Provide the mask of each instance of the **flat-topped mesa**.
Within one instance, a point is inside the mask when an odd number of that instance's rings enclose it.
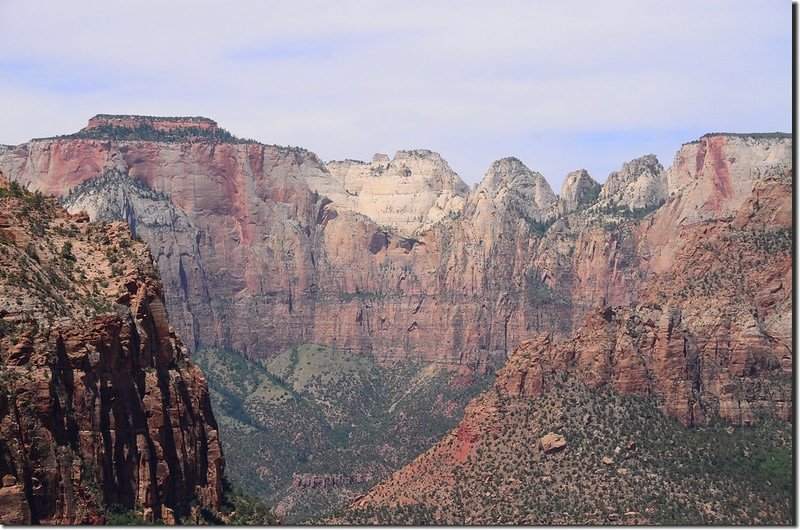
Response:
[[[625,208],[632,210],[652,209],[663,203],[668,198],[666,175],[663,167],[654,154],[650,154],[632,160],[624,164],[620,170],[611,173],[600,191],[599,200],[601,207]]]
[[[219,128],[217,122],[208,118],[200,117],[159,117],[135,115],[121,115],[99,114],[89,119],[88,123],[84,130],[90,130],[105,126],[122,128],[135,129],[142,127],[150,127],[158,131],[165,132],[169,132],[179,129],[187,129],[189,128],[207,131],[217,130]]]
[[[76,133],[55,137],[57,139],[95,139],[125,141],[140,141],[177,142],[211,140],[238,143],[251,143],[252,141],[239,139],[224,129],[220,128],[216,122],[210,119],[202,117],[163,117],[132,115],[120,115],[98,114],[89,120],[87,126]],[[54,138],[43,138],[39,140],[48,140]]]
[[[451,213],[460,212],[470,189],[438,153],[427,150],[401,150],[390,160],[386,154],[376,154],[370,163],[355,160],[331,161],[327,165],[331,178],[343,188],[344,193],[337,196],[328,195],[334,203],[365,215],[379,224],[394,228],[404,234],[409,235],[429,227]]]

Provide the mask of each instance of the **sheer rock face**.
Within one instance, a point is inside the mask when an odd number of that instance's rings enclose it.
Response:
[[[93,524],[105,521],[105,506],[116,505],[141,511],[141,516],[171,521],[188,513],[191,502],[208,507],[219,507],[224,462],[205,381],[199,370],[186,358],[186,349],[168,324],[160,283],[146,246],[132,239],[124,223],[89,223],[85,215],[71,216],[47,199],[36,198],[28,193],[0,198],[0,365],[0,473],[2,477],[0,521],[5,524]],[[0,189],[8,190],[8,181],[0,180]]]
[[[748,197],[754,183],[768,171],[790,169],[792,164],[792,140],[788,138],[755,138],[724,135],[703,136],[699,141],[683,145],[677,154],[667,174],[668,187],[671,194],[679,190],[683,198],[678,220],[682,225],[709,219],[723,218],[732,215]]]
[[[598,187],[584,171],[570,174],[558,199],[541,176],[513,158],[493,163],[483,182],[470,192],[437,154],[426,151],[399,151],[393,159],[378,154],[370,164],[349,161],[324,164],[310,152],[246,143],[210,141],[172,142],[71,139],[38,140],[0,151],[0,164],[15,180],[64,197],[71,211],[88,210],[94,218],[124,219],[149,244],[164,279],[167,308],[179,332],[193,345],[199,343],[229,347],[254,357],[268,357],[299,343],[314,342],[332,347],[370,352],[385,363],[411,356],[483,370],[491,360],[502,361],[515,345],[541,331],[569,335],[595,307],[639,304],[650,280],[675,270],[679,259],[692,259],[687,241],[702,242],[702,230],[691,222],[692,204],[705,204],[716,192],[714,170],[687,173],[684,150],[700,149],[694,144],[684,147],[668,173],[651,155],[629,162],[610,176],[595,202],[590,202]],[[725,144],[723,159],[750,160],[750,171],[763,176],[791,163],[783,140],[734,139]],[[706,221],[726,219],[734,212],[727,207],[710,213]],[[389,192],[401,191],[402,210],[393,207]],[[779,194],[762,179],[762,195]],[[644,212],[667,200],[649,216]],[[729,173],[739,179],[744,169]],[[692,279],[695,270],[682,271]]]
[[[528,304],[526,283],[537,276],[529,259],[536,241],[527,223],[509,206],[511,194],[496,188],[430,228],[412,236],[363,215],[337,191],[350,186],[346,172],[328,168],[311,153],[250,143],[122,141],[56,139],[36,141],[0,153],[0,165],[22,184],[64,197],[71,211],[87,210],[96,218],[125,219],[150,246],[164,279],[168,310],[179,333],[191,342],[226,346],[253,356],[268,357],[304,341],[374,353],[382,362],[412,356],[484,369],[489,359],[503,359],[517,341],[540,329],[565,331],[571,322],[551,306],[562,301]],[[444,212],[455,212],[467,189],[438,156],[427,151],[399,152],[392,161],[378,156],[371,166],[382,167],[402,184],[404,167],[412,172],[408,182],[428,182],[426,198],[438,197],[425,212],[430,223]],[[366,201],[369,181],[363,181],[358,196]],[[538,195],[551,197],[548,187]],[[378,176],[378,183],[391,180]]]
[[[624,206],[633,210],[657,206],[667,198],[667,177],[662,165],[658,161],[654,155],[647,155],[625,163],[620,171],[611,173],[602,187],[600,194],[600,205]]]
[[[375,479],[374,475],[370,473],[327,474],[302,473],[293,475],[292,480],[292,488],[297,489],[311,489],[330,488],[338,486],[364,483],[369,482]]]
[[[429,227],[449,215],[460,212],[470,189],[438,154],[427,150],[400,151],[390,160],[386,155],[376,154],[371,164],[355,161],[330,162],[327,166],[332,179],[343,186],[344,194],[328,195],[331,200],[345,208],[361,213],[381,225],[393,228],[403,235],[410,236]]]
[[[579,207],[588,205],[596,201],[601,186],[590,176],[586,170],[582,169],[568,173],[563,182],[557,205],[558,214],[562,216],[576,211]]]

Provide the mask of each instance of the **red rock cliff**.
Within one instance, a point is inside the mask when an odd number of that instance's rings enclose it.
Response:
[[[70,216],[48,199],[14,189],[0,175],[0,453],[0,522],[7,524],[102,524],[110,505],[136,510],[146,518],[172,522],[187,514],[191,503],[218,508],[224,462],[205,381],[199,370],[186,358],[186,348],[170,327],[165,310],[161,285],[145,244],[132,239],[125,223],[88,223],[88,216]]]
[[[410,356],[483,369],[491,359],[501,362],[516,344],[542,331],[568,335],[596,306],[637,304],[652,275],[660,275],[672,267],[685,230],[699,223],[728,217],[741,205],[757,177],[770,168],[790,166],[790,140],[714,137],[683,147],[668,172],[651,155],[625,164],[599,199],[559,218],[551,227],[542,222],[559,207],[545,180],[516,161],[494,164],[482,185],[467,194],[444,162],[429,152],[404,152],[366,164],[335,163],[329,167],[308,151],[245,143],[214,141],[152,141],[74,138],[39,140],[0,151],[0,165],[15,179],[48,193],[66,197],[71,211],[86,210],[96,219],[122,218],[149,244],[164,279],[167,307],[175,325],[190,346],[200,343],[230,347],[251,356],[268,357],[298,343],[315,342],[335,348],[371,352],[386,362]],[[424,170],[441,177],[434,191],[446,199],[432,225],[417,218],[427,228],[410,235],[362,214],[346,197],[359,192],[359,204],[370,204],[366,185],[354,190],[343,187],[374,181],[385,184],[385,175],[414,182],[425,182]],[[376,212],[392,209],[383,201]]]
[[[210,131],[218,129],[217,123],[210,119],[199,117],[157,117],[122,115],[114,115],[100,114],[90,119],[85,130],[96,129],[105,126],[133,129],[144,126],[151,127],[155,130],[163,132],[170,132],[179,129],[186,129],[190,128],[205,131]]]

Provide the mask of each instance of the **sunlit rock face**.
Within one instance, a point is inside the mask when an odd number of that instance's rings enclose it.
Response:
[[[376,154],[370,164],[354,161],[331,162],[327,165],[332,179],[341,185],[344,192],[328,194],[329,198],[341,206],[365,215],[380,225],[393,228],[403,235],[412,235],[431,226],[449,215],[459,213],[470,189],[438,154],[427,150],[398,151],[391,161],[386,155]]]
[[[0,150],[0,166],[22,184],[62,197],[71,211],[85,210],[98,219],[124,219],[150,246],[163,278],[169,317],[190,346],[199,343],[226,346],[256,357],[270,357],[292,345],[309,342],[370,353],[386,363],[413,356],[481,370],[502,362],[517,344],[543,330],[563,336],[578,328],[595,307],[636,304],[655,276],[669,274],[683,249],[681,231],[699,220],[725,220],[739,210],[759,176],[790,166],[790,140],[709,137],[683,147],[667,172],[651,154],[627,163],[599,187],[584,170],[569,174],[557,197],[542,176],[512,157],[494,162],[483,180],[471,191],[436,152],[417,150],[375,156],[371,162],[346,161],[325,163],[306,149],[277,147],[220,136],[219,129],[200,130],[190,121],[191,139],[176,129],[148,132],[149,140],[127,133],[98,138],[84,131],[71,137],[38,140]],[[732,184],[730,197],[719,199],[719,163],[701,147],[726,141],[725,165]],[[775,194],[775,187],[761,180],[762,194]]]

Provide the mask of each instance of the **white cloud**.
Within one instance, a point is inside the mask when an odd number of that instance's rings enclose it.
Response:
[[[566,171],[585,166],[599,180],[630,157],[655,151],[667,165],[680,142],[711,130],[790,130],[791,17],[789,3],[724,0],[649,2],[636,1],[404,2],[263,2],[233,1],[66,2],[28,0],[0,2],[0,142],[19,143],[31,137],[71,132],[97,112],[208,115],[236,134],[268,142],[306,146],[325,158],[370,157],[373,152],[423,146],[440,151],[469,183],[478,180],[493,159],[513,154],[544,174],[557,187]]]

